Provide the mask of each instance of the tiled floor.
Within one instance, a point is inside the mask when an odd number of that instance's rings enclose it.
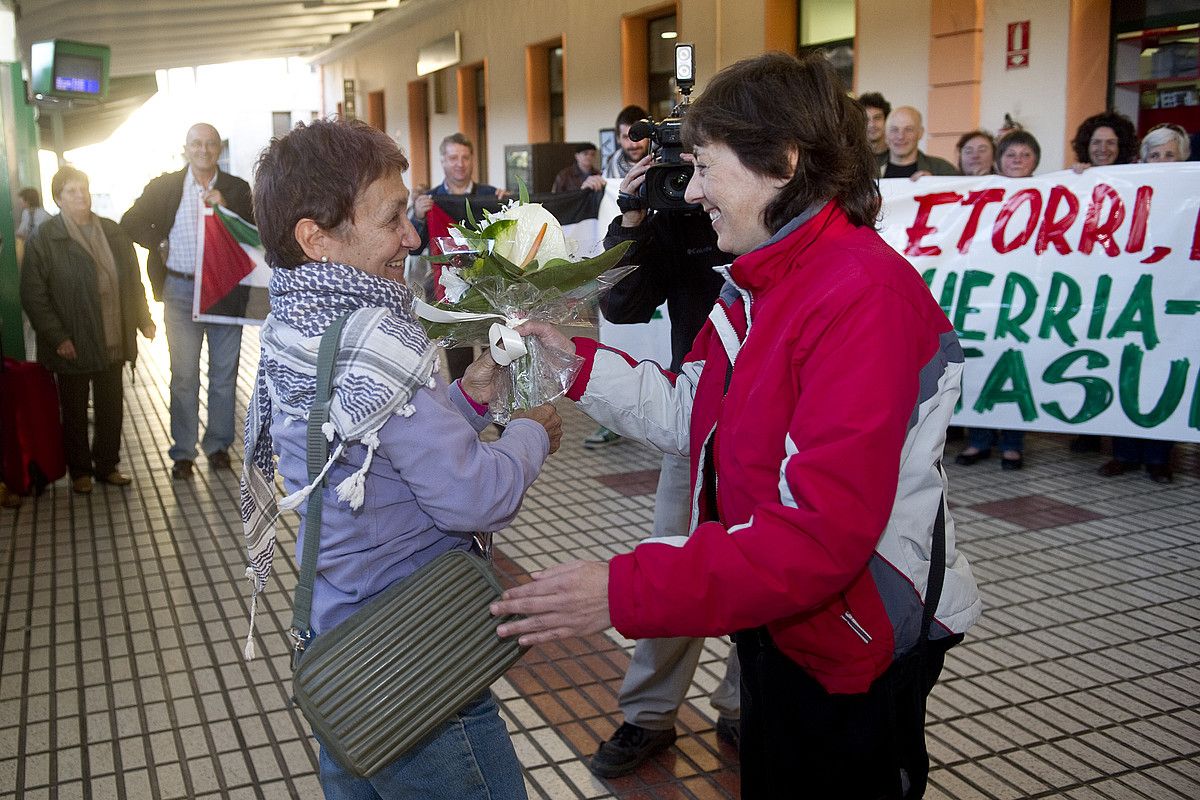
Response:
[[[304,720],[287,702],[293,519],[284,520],[278,574],[260,613],[257,660],[240,657],[246,623],[244,565],[235,472],[215,473],[200,464],[193,483],[172,483],[166,474],[166,344],[161,340],[144,349],[135,384],[128,385],[123,464],[136,480],[127,491],[101,485],[91,497],[72,496],[64,480],[16,511],[0,509],[0,798],[318,798],[315,752]],[[951,655],[930,706],[931,798],[1198,798],[1200,787],[1200,447],[1176,448],[1177,483],[1160,487],[1135,474],[1104,480],[1094,473],[1103,456],[1070,454],[1059,437],[1030,436],[1024,472],[1002,472],[994,462],[949,469],[960,545],[974,563],[988,606],[982,622]],[[737,797],[737,757],[716,739],[707,694],[717,683],[727,644],[709,640],[674,747],[630,777],[605,784],[591,776],[583,761],[620,721],[615,698],[631,644],[613,633],[533,651],[496,686],[534,798]],[[657,456],[629,442],[592,452],[578,446],[592,424],[566,402],[564,446],[535,485],[517,522],[499,538],[500,567],[510,578],[568,558],[602,558],[630,547],[649,529]],[[239,392],[244,405],[257,356],[254,333],[246,337]]]

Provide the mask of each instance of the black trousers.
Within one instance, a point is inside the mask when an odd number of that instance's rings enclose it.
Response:
[[[116,469],[118,464],[123,415],[122,364],[117,363],[102,371],[84,374],[60,374],[56,375],[62,416],[64,449],[69,473],[72,479],[96,474],[104,476]],[[89,449],[87,415],[89,395],[91,393],[94,413],[94,435]]]
[[[912,800],[923,797],[928,775],[928,758],[924,735],[926,699],[942,670],[945,652],[961,635],[933,643],[896,661],[864,694],[832,695],[775,646],[765,628],[737,633],[735,637],[742,667],[740,760],[742,800],[773,798],[828,800]]]

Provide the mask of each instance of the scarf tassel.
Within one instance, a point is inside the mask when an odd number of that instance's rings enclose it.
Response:
[[[255,572],[252,566],[247,566],[245,573],[246,578],[250,580],[252,584],[252,591],[250,603],[250,616],[249,627],[244,650],[244,658],[247,660],[253,660],[255,656],[254,637],[256,618],[256,614],[257,596],[259,592],[257,577]]]
[[[280,510],[296,510],[324,480],[333,464],[342,455],[345,445],[343,441],[335,449],[315,479],[309,484],[279,500],[277,505]]]
[[[371,465],[376,448],[381,444],[376,432],[370,432],[360,440],[368,448],[362,467],[344,480],[337,486],[336,493],[339,500],[347,502],[352,510],[360,508],[365,498],[365,479]]]

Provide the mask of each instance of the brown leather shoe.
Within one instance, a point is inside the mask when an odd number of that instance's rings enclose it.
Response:
[[[184,480],[191,479],[193,475],[193,461],[185,459],[175,461],[171,469],[171,475],[173,479],[180,480]]]
[[[1107,477],[1112,477],[1117,476],[1139,469],[1141,465],[1116,459],[1112,459],[1099,467],[1097,471],[1101,475]]]
[[[0,507],[7,508],[19,508],[22,504],[22,497],[14,492],[9,491],[3,482],[0,482]]]
[[[110,485],[119,486],[128,486],[133,481],[130,477],[115,469],[105,475],[97,477],[97,480]]]
[[[218,469],[232,469],[231,459],[226,450],[218,450],[208,455],[208,461],[211,468]]]
[[[94,484],[92,476],[85,475],[72,479],[72,489],[74,493],[81,494],[88,494],[92,493]]]

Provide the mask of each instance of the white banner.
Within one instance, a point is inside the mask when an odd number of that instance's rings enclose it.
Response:
[[[895,179],[881,181],[884,204],[881,235],[921,273],[958,331],[967,359],[962,403],[955,422],[980,427],[1116,435],[1200,443],[1200,163],[1091,168],[1079,176],[1067,170],[1022,180],[999,177]]]

